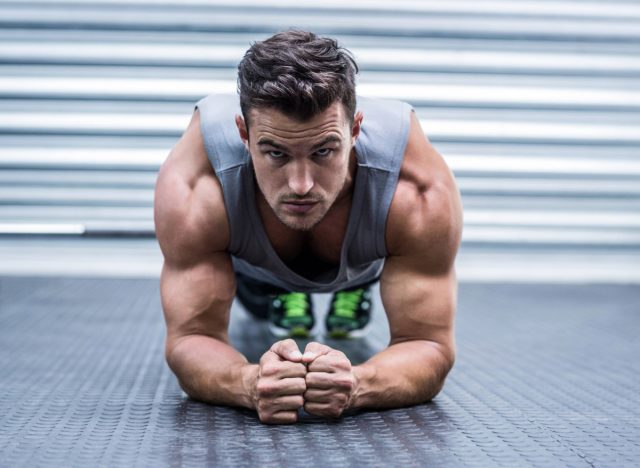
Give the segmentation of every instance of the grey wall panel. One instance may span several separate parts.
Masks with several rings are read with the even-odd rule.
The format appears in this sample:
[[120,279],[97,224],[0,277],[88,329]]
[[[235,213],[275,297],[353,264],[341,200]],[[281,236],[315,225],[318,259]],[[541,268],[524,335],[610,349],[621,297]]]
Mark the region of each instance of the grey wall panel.
[[456,174],[466,211],[463,241],[466,245],[587,246],[640,248],[640,5],[636,2],[482,2],[401,1],[392,3],[357,1],[267,2],[106,0],[90,2],[44,0],[0,3],[0,234],[34,235],[30,225],[50,226],[56,233],[153,236],[153,189],[157,171],[188,122],[195,101],[208,93],[235,90],[235,67],[250,43],[292,25],[335,36],[354,52],[363,70],[357,79],[360,94],[406,100],[415,105],[424,130]]

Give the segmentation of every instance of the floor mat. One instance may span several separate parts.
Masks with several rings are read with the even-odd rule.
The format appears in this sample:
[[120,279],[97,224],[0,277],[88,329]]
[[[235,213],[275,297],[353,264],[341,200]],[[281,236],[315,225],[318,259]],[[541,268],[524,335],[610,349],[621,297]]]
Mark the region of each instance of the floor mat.
[[[0,277],[0,466],[307,466],[311,465],[336,466],[636,466],[640,457],[640,287],[629,285],[564,285],[460,284],[457,323],[458,360],[443,390],[431,403],[395,410],[364,412],[330,422],[302,414],[301,423],[290,426],[262,426],[253,411],[211,406],[185,398],[163,359],[164,328],[157,280]],[[254,323],[239,306],[234,306],[231,330],[232,341],[253,361],[274,341],[262,323]],[[372,333],[364,339],[329,344],[342,347],[353,362],[361,362],[385,345],[389,334],[379,300]]]

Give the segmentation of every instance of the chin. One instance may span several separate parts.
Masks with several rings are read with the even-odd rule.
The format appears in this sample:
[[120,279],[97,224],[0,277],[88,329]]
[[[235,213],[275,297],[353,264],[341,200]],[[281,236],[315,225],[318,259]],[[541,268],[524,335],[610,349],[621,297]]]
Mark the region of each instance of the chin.
[[287,217],[279,217],[280,221],[289,228],[298,231],[302,231],[304,232],[309,231],[319,223],[320,219],[307,219]]
[[323,213],[319,216],[310,217],[302,216],[299,217],[277,213],[277,217],[284,225],[293,230],[306,232],[311,230],[325,217],[323,216],[327,213]]

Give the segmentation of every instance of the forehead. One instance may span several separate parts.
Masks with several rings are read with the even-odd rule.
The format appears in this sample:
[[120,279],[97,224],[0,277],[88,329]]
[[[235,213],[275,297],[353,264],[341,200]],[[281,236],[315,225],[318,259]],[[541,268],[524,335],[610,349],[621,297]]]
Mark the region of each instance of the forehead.
[[323,112],[314,116],[310,120],[302,121],[272,108],[259,108],[251,109],[250,114],[250,132],[256,136],[268,135],[276,138],[296,140],[300,138],[305,139],[322,134],[334,132],[342,134],[346,123],[344,108],[340,102],[335,102]]

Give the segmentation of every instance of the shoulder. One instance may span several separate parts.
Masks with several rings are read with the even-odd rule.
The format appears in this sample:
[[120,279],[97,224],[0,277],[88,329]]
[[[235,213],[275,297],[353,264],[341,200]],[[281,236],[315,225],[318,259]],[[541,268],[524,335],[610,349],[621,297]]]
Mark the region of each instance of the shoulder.
[[403,256],[414,259],[417,265],[436,271],[448,270],[452,265],[459,246],[462,228],[462,207],[459,192],[453,174],[442,157],[429,142],[422,129],[415,112],[411,112],[409,134],[398,182],[389,212],[386,231],[386,245],[390,256]]
[[162,165],[157,175],[154,198],[154,219],[157,239],[165,259],[179,263],[192,261],[196,257],[206,253],[226,250],[229,242],[229,229],[221,186],[207,158],[200,130],[200,112],[195,111],[187,128]]

